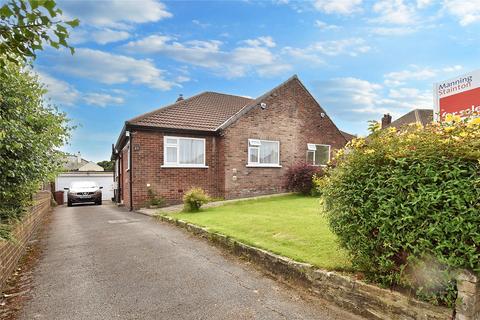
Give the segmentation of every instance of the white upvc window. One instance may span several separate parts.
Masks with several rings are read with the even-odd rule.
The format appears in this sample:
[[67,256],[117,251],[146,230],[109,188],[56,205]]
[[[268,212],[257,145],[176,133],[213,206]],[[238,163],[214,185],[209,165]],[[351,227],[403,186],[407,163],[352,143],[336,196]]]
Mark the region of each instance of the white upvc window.
[[326,166],[330,160],[331,149],[331,145],[319,144],[314,144],[308,143],[307,146],[307,155],[306,159],[308,164],[311,164],[317,166]]
[[188,138],[184,137],[164,136],[164,163],[162,167],[198,167],[205,168],[207,167],[205,163],[206,146],[205,139],[201,138]]
[[255,139],[248,139],[248,162],[247,166],[252,167],[280,167],[279,160],[279,149],[280,145],[279,141],[275,141]]

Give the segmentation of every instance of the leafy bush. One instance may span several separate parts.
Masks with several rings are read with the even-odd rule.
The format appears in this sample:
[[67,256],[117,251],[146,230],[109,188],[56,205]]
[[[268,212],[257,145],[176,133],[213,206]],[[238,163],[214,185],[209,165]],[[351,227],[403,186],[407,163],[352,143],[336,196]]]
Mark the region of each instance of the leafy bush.
[[146,204],[149,206],[155,206],[159,207],[164,206],[166,202],[164,198],[163,197],[159,197],[153,189],[149,187],[147,191],[147,197],[148,199]]
[[304,163],[298,163],[289,167],[285,176],[285,187],[288,191],[292,191],[301,193],[307,195],[312,193],[313,184],[312,180],[314,176],[323,176],[323,170],[319,167]]
[[12,63],[7,63],[0,73],[0,239],[11,238],[10,225],[24,214],[25,208],[31,204],[31,197],[39,188],[42,182],[53,179],[64,161],[62,152],[56,151],[67,141],[71,129],[65,114],[59,112],[55,107],[50,105],[45,96],[46,91],[37,78],[29,69]]
[[355,139],[348,144],[345,152],[337,154],[337,167],[329,171],[327,177],[321,181],[323,201],[329,215],[331,228],[338,237],[342,246],[350,252],[354,266],[365,272],[367,277],[388,286],[401,286],[416,290],[418,296],[431,302],[452,305],[456,296],[455,289],[454,272],[464,267],[480,273],[480,117],[469,122],[450,117],[442,124],[432,124],[427,126],[411,125],[400,131],[390,128],[375,132],[366,139]]
[[184,211],[190,212],[194,212],[199,211],[199,210],[202,205],[207,203],[211,201],[211,199],[209,195],[201,188],[197,187],[195,187],[186,192],[183,197],[184,209]]

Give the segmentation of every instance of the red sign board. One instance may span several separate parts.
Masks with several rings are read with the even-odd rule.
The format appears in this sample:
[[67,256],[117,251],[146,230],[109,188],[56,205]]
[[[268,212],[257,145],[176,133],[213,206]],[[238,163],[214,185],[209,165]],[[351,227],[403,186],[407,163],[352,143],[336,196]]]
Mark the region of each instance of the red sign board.
[[480,70],[439,83],[435,84],[435,119],[440,122],[448,114],[457,115],[461,117],[467,117],[480,114]]

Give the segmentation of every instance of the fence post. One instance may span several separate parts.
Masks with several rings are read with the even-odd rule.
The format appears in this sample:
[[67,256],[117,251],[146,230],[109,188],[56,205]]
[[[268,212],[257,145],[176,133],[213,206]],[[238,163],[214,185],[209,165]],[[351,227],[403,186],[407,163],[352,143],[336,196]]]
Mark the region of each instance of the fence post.
[[455,320],[480,320],[480,280],[478,276],[474,273],[467,270],[462,270],[457,277],[457,284],[458,294],[456,302],[456,315]]

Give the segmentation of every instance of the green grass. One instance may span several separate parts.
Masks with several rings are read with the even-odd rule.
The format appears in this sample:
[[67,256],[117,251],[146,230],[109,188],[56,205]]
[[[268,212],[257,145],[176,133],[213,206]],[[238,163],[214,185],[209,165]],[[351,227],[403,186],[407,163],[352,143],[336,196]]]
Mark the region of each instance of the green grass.
[[187,221],[200,226],[207,227],[209,230],[227,235],[244,243],[268,250],[274,253],[288,257],[297,261],[310,263],[318,267],[330,270],[349,270],[351,267],[346,253],[338,247],[335,236],[329,231],[327,219],[323,214],[318,198],[295,195],[274,197],[236,202],[213,208],[208,208],[196,213],[177,213],[168,215],[175,218]]

